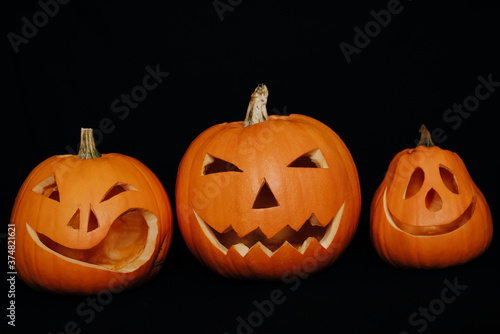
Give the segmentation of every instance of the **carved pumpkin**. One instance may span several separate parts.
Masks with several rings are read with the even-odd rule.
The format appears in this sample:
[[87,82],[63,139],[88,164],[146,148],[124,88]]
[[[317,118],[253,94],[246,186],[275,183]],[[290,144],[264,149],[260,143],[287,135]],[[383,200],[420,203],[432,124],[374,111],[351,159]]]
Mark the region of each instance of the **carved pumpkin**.
[[463,162],[457,154],[434,145],[426,128],[422,126],[421,131],[422,137],[417,147],[413,149],[405,149],[394,158],[382,183],[377,190],[371,206],[371,238],[377,252],[385,261],[397,267],[416,268],[441,268],[462,264],[475,258],[484,252],[491,242],[493,230],[492,220],[489,208],[484,196],[472,180]]
[[34,288],[60,293],[92,294],[104,289],[118,292],[147,280],[158,271],[165,258],[171,243],[172,233],[172,212],[166,192],[156,176],[144,165],[135,159],[121,154],[99,154],[95,148],[91,129],[82,129],[82,140],[79,155],[54,156],[44,161],[33,170],[22,185],[15,202],[11,220],[16,229],[16,248],[15,252],[17,273],[22,280]]
[[179,168],[176,189],[176,202],[180,230],[191,252],[202,262],[224,276],[240,278],[275,279],[297,275],[297,271],[313,272],[332,264],[348,245],[356,229],[360,211],[360,189],[356,167],[348,150],[342,141],[329,127],[314,119],[303,115],[277,116],[267,116],[266,104],[268,93],[266,85],[259,85],[252,96],[244,122],[223,123],[207,129],[194,140],[183,157]]

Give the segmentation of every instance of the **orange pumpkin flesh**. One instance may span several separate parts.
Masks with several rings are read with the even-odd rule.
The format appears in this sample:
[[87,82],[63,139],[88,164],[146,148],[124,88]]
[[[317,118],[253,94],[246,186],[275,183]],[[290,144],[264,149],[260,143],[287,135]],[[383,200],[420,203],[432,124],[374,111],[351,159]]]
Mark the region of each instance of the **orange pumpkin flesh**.
[[465,263],[475,258],[484,252],[491,242],[493,230],[492,220],[489,208],[484,196],[472,180],[462,160],[454,153],[434,146],[426,129],[422,127],[422,141],[415,149],[407,149],[397,154],[391,163],[385,178],[375,194],[371,208],[371,236],[375,249],[384,260],[395,266],[409,268],[442,268]]
[[202,262],[222,275],[239,278],[279,279],[294,267],[300,267],[308,261],[315,263],[316,271],[334,262],[347,246],[356,230],[360,207],[360,192],[357,172],[350,153],[337,135],[323,123],[303,115],[277,116],[267,116],[265,105],[267,98],[267,88],[259,85],[252,97],[245,122],[226,123],[213,126],[202,133],[191,143],[180,164],[176,187],[176,200],[179,225],[185,241],[193,254]]
[[[150,278],[159,270],[170,246],[172,234],[172,213],[167,195],[158,179],[148,168],[135,159],[119,154],[107,154],[99,155],[94,145],[91,130],[82,129],[82,145],[78,156],[68,155],[51,157],[40,164],[32,171],[23,184],[16,199],[10,223],[16,224],[16,267],[19,277],[32,287],[59,293],[91,294],[103,289],[124,290]],[[85,152],[86,148],[90,153],[89,157]]]

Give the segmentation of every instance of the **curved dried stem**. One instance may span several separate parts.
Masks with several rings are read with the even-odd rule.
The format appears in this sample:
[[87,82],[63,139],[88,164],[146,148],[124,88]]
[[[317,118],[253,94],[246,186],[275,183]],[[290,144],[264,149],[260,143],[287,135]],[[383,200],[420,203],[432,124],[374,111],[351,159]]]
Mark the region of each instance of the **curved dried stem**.
[[95,145],[93,133],[93,128],[81,128],[81,135],[80,146],[79,151],[77,157],[81,159],[90,159],[97,158],[101,157],[101,155],[96,148]]
[[420,141],[418,142],[417,146],[423,145],[423,146],[427,147],[431,147],[435,146],[434,142],[432,140],[430,132],[428,130],[424,124],[422,124],[419,131],[421,135]]
[[266,105],[269,93],[267,87],[263,84],[259,84],[251,96],[251,99],[248,106],[245,120],[243,124],[244,127],[248,126],[268,120],[268,117]]

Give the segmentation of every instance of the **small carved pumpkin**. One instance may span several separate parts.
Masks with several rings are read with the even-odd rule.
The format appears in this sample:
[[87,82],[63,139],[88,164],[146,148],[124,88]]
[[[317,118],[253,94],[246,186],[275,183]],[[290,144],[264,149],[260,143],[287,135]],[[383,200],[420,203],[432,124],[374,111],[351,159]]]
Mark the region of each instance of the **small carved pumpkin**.
[[202,262],[218,273],[229,277],[267,279],[280,279],[284,275],[295,276],[297,270],[311,272],[319,270],[335,261],[348,245],[356,229],[360,211],[360,189],[357,171],[349,151],[341,140],[329,127],[314,119],[303,115],[277,116],[267,116],[266,105],[268,93],[266,86],[260,84],[252,95],[245,122],[222,123],[207,129],[194,140],[183,157],[179,168],[176,189],[176,199],[178,219],[181,232],[191,252]]
[[472,180],[463,162],[457,154],[440,148],[434,145],[426,128],[422,126],[421,131],[422,137],[416,149],[407,149],[397,154],[391,163],[385,178],[375,194],[371,208],[371,237],[378,254],[386,261],[395,266],[411,268],[440,268],[462,264],[475,258],[484,252],[491,242],[493,230],[492,220],[489,208],[484,196]]
[[104,288],[117,292],[147,280],[158,271],[165,258],[171,243],[172,233],[172,212],[166,192],[157,177],[144,165],[135,159],[121,154],[99,154],[95,148],[91,129],[82,129],[82,141],[78,155],[53,156],[44,161],[33,170],[22,185],[15,202],[11,220],[16,229],[16,267],[19,277],[32,287],[59,293],[92,294]]

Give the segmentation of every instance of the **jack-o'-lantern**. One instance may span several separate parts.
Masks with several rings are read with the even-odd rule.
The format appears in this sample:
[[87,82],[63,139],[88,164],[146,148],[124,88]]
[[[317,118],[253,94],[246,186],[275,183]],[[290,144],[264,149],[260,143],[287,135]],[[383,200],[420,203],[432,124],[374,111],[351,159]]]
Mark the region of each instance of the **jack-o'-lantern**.
[[266,85],[259,85],[251,97],[245,121],[219,124],[207,129],[191,143],[179,166],[176,188],[176,201],[179,226],[185,241],[193,254],[203,263],[215,271],[227,277],[274,280],[294,275],[298,272],[315,272],[334,262],[346,248],[355,233],[360,211],[360,189],[357,171],[350,153],[339,137],[326,125],[310,117],[294,114],[287,116],[268,116],[266,106],[268,91]]
[[472,180],[463,162],[457,154],[435,146],[426,127],[421,126],[421,139],[416,148],[403,150],[395,156],[382,183],[377,190],[371,206],[371,238],[377,252],[385,261],[397,267],[414,268],[442,268],[465,263],[477,257],[486,250],[492,239],[493,228],[491,214],[484,196]]
[[134,158],[114,153],[100,155],[95,146],[91,129],[82,129],[80,149],[78,155],[53,156],[40,163],[30,174],[22,185],[15,202],[11,218],[16,230],[16,241],[15,256],[17,273],[22,280],[32,287],[57,293],[92,294],[104,288],[117,293],[147,280],[157,273],[167,254],[172,239],[172,212],[166,192],[157,177],[143,164]]

